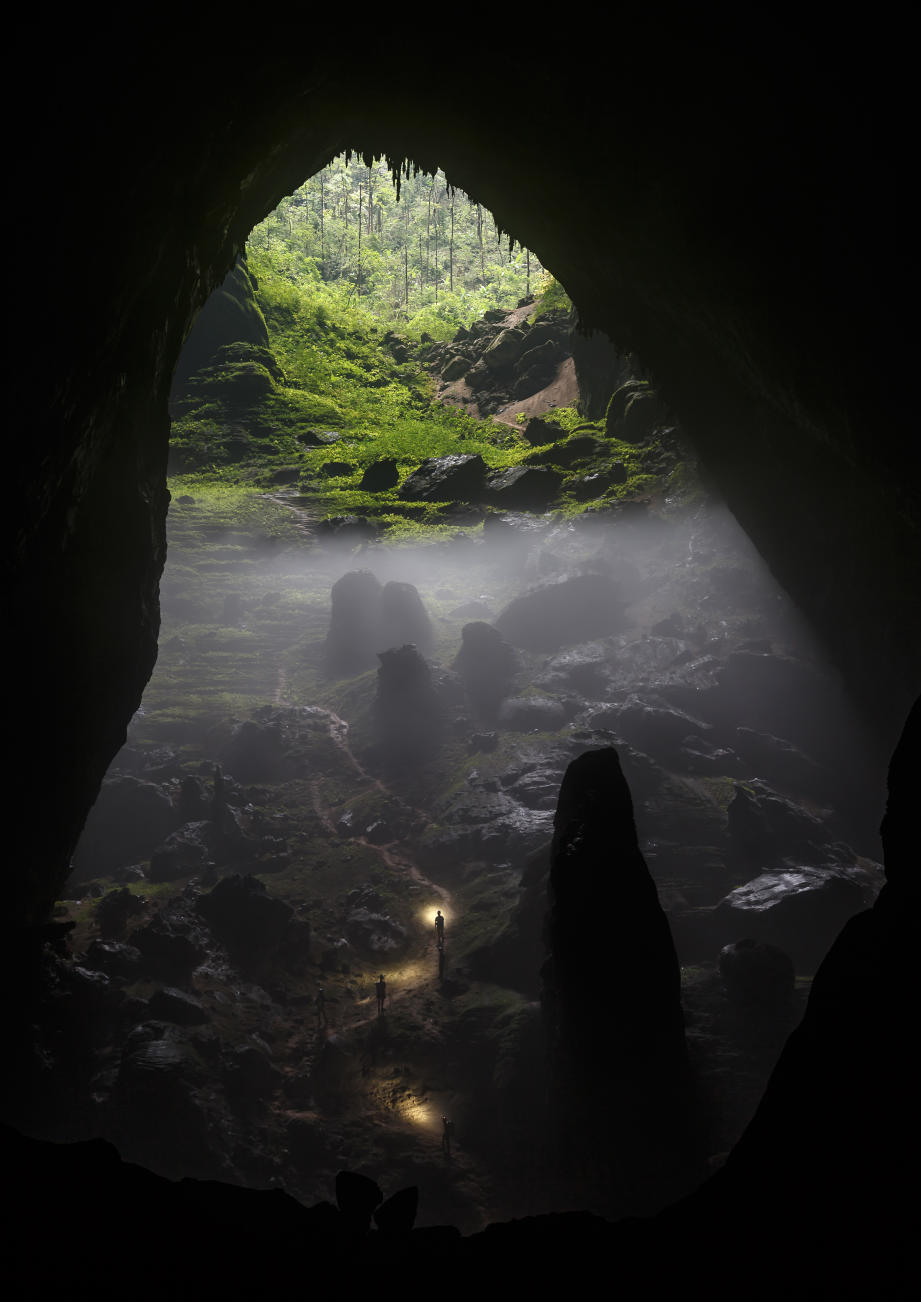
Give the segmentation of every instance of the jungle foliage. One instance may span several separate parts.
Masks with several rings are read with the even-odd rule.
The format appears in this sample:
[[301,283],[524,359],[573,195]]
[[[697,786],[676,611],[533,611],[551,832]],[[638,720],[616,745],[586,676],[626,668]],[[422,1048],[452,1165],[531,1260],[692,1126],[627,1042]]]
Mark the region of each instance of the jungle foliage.
[[288,196],[250,235],[249,254],[253,268],[270,269],[298,286],[312,281],[347,308],[363,307],[380,322],[400,327],[401,332],[418,339],[423,332],[439,339],[449,339],[460,325],[467,326],[489,308],[511,309],[520,298],[546,289],[551,281],[535,254],[500,234],[489,212],[464,192],[449,185],[442,171],[432,175],[411,172],[401,177],[398,196],[388,163],[341,155]]

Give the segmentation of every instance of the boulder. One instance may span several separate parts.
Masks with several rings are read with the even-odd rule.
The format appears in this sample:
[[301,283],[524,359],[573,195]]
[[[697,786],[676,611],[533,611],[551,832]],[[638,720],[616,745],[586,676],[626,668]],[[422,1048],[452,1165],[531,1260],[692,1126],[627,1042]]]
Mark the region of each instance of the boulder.
[[496,621],[496,626],[512,645],[534,650],[552,650],[613,634],[623,627],[623,606],[619,585],[605,574],[578,575],[536,588],[513,600],[501,613]]
[[379,526],[362,516],[348,514],[327,517],[315,526],[317,534],[323,537],[332,538],[352,547],[357,543],[370,541],[378,536]]
[[514,650],[504,639],[498,629],[480,620],[465,624],[461,632],[462,644],[454,663],[454,668],[460,676],[472,708],[477,715],[486,719],[493,719],[514,678],[518,665],[518,658]]
[[761,780],[756,779],[742,783],[737,781],[733,798],[728,807],[728,830],[732,852],[736,863],[747,868],[760,869],[770,867],[791,856],[804,855],[821,858],[823,848],[830,839],[826,824],[810,810],[778,793]]
[[375,493],[387,491],[396,486],[399,481],[399,474],[396,458],[383,458],[372,463],[366,468],[358,487],[362,491]]
[[184,914],[178,906],[167,905],[145,926],[134,930],[131,941],[140,953],[143,974],[170,983],[187,982],[193,970],[204,961],[208,953],[206,933]]
[[451,382],[462,377],[470,368],[470,362],[468,358],[461,354],[454,354],[443,368],[441,372],[442,379],[447,382]]
[[589,435],[582,435],[569,438],[543,451],[531,453],[525,459],[527,465],[539,465],[554,464],[568,467],[580,461],[592,459],[604,453],[605,445],[599,440]]
[[546,467],[534,467],[519,465],[490,475],[486,482],[486,491],[490,499],[500,506],[527,509],[544,509],[559,493],[564,477],[558,472]]
[[319,473],[326,477],[342,477],[351,475],[356,469],[355,464],[342,461],[330,461],[322,464],[319,469]]
[[609,686],[609,670],[608,661],[610,653],[603,643],[596,642],[567,649],[549,660],[537,681],[537,685],[554,692],[573,691],[592,700],[602,700],[606,697]]
[[546,421],[538,417],[532,417],[523,428],[522,433],[526,441],[533,446],[539,446],[565,438],[565,431],[563,427],[555,422]]
[[351,910],[346,916],[345,927],[348,938],[353,944],[362,949],[377,954],[386,954],[400,949],[406,943],[407,933],[405,927],[386,913],[374,912],[362,906]]
[[321,431],[312,429],[296,434],[297,441],[306,447],[318,447],[329,446],[341,440],[341,433],[331,430]]
[[210,1021],[209,1015],[200,1000],[188,993],[174,987],[165,987],[154,992],[149,1001],[147,1012],[153,1019],[178,1025],[198,1025]]
[[376,651],[412,643],[425,653],[433,644],[433,632],[431,622],[416,587],[410,583],[391,581],[385,584],[380,595],[379,629],[377,634]]
[[257,877],[234,874],[223,879],[207,894],[197,900],[196,909],[236,961],[252,960],[269,952],[281,942],[293,917],[293,909],[281,899],[269,895],[265,886]]
[[380,652],[376,695],[373,708],[375,734],[382,752],[390,762],[411,763],[422,760],[438,744],[444,721],[444,711],[436,691],[430,666],[413,643]]
[[730,892],[714,909],[713,918],[720,934],[742,934],[782,948],[790,954],[799,971],[811,972],[815,970],[844,924],[857,913],[871,906],[881,884],[881,878],[858,866],[841,864],[818,867],[792,862],[778,870],[765,873]]
[[518,360],[524,348],[526,339],[525,332],[517,328],[513,327],[499,333],[483,354],[482,360],[490,370],[499,370],[510,366]]
[[282,1076],[271,1060],[268,1049],[263,1040],[253,1036],[250,1043],[235,1045],[225,1056],[223,1064],[223,1083],[229,1099],[239,1108],[248,1111],[264,1105],[267,1099],[280,1084]]
[[546,731],[556,731],[564,725],[566,717],[563,707],[559,702],[546,697],[526,696],[504,700],[499,713],[498,720],[501,727],[510,730],[523,732],[535,730]]
[[179,816],[168,795],[157,784],[131,776],[117,776],[104,780],[98,797],[90,813],[73,857],[73,874],[77,881],[108,874],[114,869],[148,857],[152,849],[178,825]]
[[543,388],[553,380],[563,356],[562,350],[555,341],[549,339],[537,346],[527,346],[516,364],[516,377],[513,392],[517,398],[527,397]]
[[193,874],[210,859],[212,851],[212,826],[210,821],[197,821],[188,823],[173,832],[151,853],[148,877],[152,883],[173,881]]
[[380,605],[382,588],[376,576],[368,571],[350,571],[334,583],[331,590],[331,619],[324,650],[324,661],[327,672],[333,676],[353,674],[368,668],[374,663],[379,646]]
[[638,748],[660,758],[671,758],[679,751],[687,737],[706,737],[712,730],[710,725],[676,708],[660,702],[652,702],[634,694],[623,705],[605,714],[605,722],[598,725],[611,727]]
[[465,501],[476,500],[481,493],[486,473],[486,464],[478,454],[452,454],[445,456],[425,459],[421,464],[404,482],[399,491],[399,496],[405,500],[436,501]]
[[228,743],[223,753],[224,762],[241,780],[247,782],[265,779],[276,774],[285,752],[282,730],[277,721],[267,721],[245,720],[235,725]]
[[139,973],[141,957],[140,952],[135,946],[115,940],[94,938],[86,949],[86,963],[93,970],[101,971],[112,977],[127,981],[136,980]]
[[143,913],[144,909],[143,901],[129,890],[126,885],[118,889],[110,891],[101,897],[95,907],[94,914],[101,937],[106,941],[114,941],[123,936],[129,920]]

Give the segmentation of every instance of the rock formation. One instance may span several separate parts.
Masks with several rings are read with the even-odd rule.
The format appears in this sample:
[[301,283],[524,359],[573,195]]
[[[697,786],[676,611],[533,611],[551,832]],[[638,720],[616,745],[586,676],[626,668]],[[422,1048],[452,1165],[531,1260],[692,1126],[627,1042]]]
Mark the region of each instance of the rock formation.
[[689,1076],[680,995],[680,972],[669,926],[637,843],[630,793],[614,748],[586,752],[567,767],[554,821],[546,937],[550,953],[542,993],[555,1075],[553,1124],[562,1132],[564,1151],[587,1167],[606,1170],[624,1210],[648,1210],[667,1201],[691,1176]]

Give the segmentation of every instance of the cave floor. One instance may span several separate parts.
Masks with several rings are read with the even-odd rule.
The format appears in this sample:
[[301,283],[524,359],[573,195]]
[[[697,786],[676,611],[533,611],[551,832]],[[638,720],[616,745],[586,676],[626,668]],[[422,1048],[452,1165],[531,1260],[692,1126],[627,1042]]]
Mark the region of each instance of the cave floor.
[[[510,978],[504,947],[528,857],[547,842],[559,778],[569,756],[606,738],[585,719],[595,705],[589,672],[554,686],[547,654],[523,652],[519,691],[566,699],[567,721],[560,729],[482,730],[462,710],[424,764],[393,768],[376,747],[373,717],[376,672],[334,678],[322,668],[332,581],[356,567],[416,585],[434,626],[431,661],[448,669],[475,607],[490,619],[524,589],[600,563],[630,579],[624,630],[587,647],[588,662],[635,666],[670,637],[672,656],[714,658],[759,638],[784,651],[796,640],[796,624],[731,521],[697,512],[604,534],[544,517],[525,546],[491,552],[475,525],[426,547],[323,549],[304,536],[280,545],[247,525],[185,501],[171,508],[158,665],[112,772],[157,784],[177,801],[182,778],[195,777],[208,789],[217,762],[243,838],[221,858],[154,881],[143,861],[98,874],[85,851],[57,913],[75,922],[69,952],[83,966],[102,931],[97,908],[109,890],[128,888],[137,910],[111,939],[126,943],[163,908],[183,919],[214,882],[234,872],[254,875],[310,929],[301,950],[233,957],[213,943],[185,985],[204,1017],[196,1027],[156,1021],[157,1042],[180,1044],[183,1123],[194,1139],[170,1142],[161,1120],[118,1092],[126,1041],[126,1013],[97,1028],[91,1091],[71,1104],[74,1134],[104,1133],[126,1156],[174,1177],[189,1174],[285,1188],[309,1204],[331,1196],[336,1170],[347,1167],[374,1176],[387,1194],[409,1183],[421,1186],[420,1223],[453,1223],[467,1233],[495,1219],[586,1203],[578,1177],[561,1172],[542,1131],[546,1083],[540,1031],[536,950],[530,978]],[[745,876],[727,852],[727,808],[737,770],[667,771],[673,801],[636,800],[641,842],[678,942],[688,1032],[711,1168],[730,1148],[751,1115],[786,1034],[801,1015],[811,971],[799,971],[793,1004],[780,1016],[756,1018],[729,1002],[716,965],[718,950],[699,918]],[[144,1021],[148,1001],[170,982],[147,972],[113,980],[132,1020]],[[272,754],[246,754],[234,740],[247,719],[281,739]],[[520,799],[501,839],[486,837],[489,802],[508,790]],[[254,1048],[262,1066],[250,1088],[231,1090],[228,1060]],[[432,922],[438,907],[448,920],[441,977]],[[383,971],[389,987],[384,1011],[377,1012],[373,983]],[[451,1153],[442,1150],[442,1118],[457,1124]],[[651,631],[670,619],[679,636]],[[361,909],[384,922],[359,926]]]

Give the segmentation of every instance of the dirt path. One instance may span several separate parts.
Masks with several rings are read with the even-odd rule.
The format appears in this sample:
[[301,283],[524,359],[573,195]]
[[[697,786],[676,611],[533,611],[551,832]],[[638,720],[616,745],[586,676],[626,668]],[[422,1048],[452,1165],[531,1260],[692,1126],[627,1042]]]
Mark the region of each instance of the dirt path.
[[[398,875],[407,874],[414,883],[437,897],[447,926],[459,916],[451,891],[425,875],[413,858],[398,841],[381,844],[374,843],[364,836],[357,836],[351,840],[377,855],[387,870]],[[387,1000],[405,999],[430,986],[433,975],[438,973],[438,953],[434,930],[434,912],[431,933],[423,951],[390,971],[391,992]],[[396,799],[393,792],[378,778],[367,771],[350,748],[349,723],[333,711],[316,706],[307,707],[313,718],[323,718],[331,741],[348,762],[357,778],[364,784],[371,786],[387,799]],[[337,830],[328,804],[323,800],[321,777],[309,782],[314,811],[326,830],[335,834]],[[284,666],[279,666],[273,701],[280,706],[294,706],[286,694],[287,680]],[[345,1030],[365,1024],[375,1017],[357,1017],[340,1029]],[[427,813],[412,806],[407,806],[413,816],[425,824],[429,821]],[[369,996],[362,1004],[373,1002]]]

